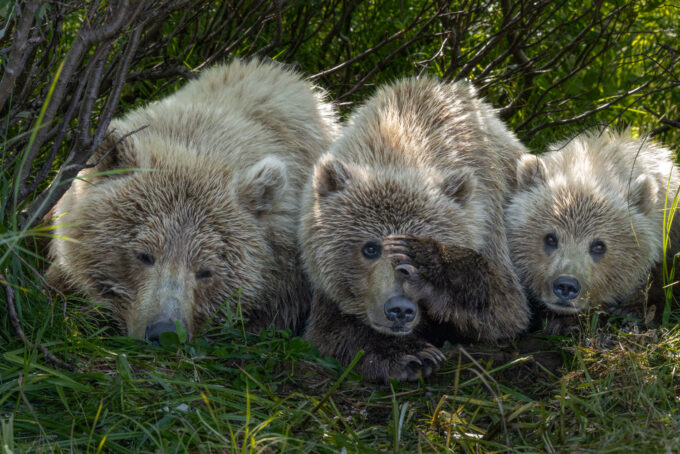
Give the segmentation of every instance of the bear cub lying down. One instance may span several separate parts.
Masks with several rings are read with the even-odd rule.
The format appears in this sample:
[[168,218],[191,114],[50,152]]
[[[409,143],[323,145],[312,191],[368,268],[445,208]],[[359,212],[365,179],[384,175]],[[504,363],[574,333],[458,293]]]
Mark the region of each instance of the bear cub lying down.
[[304,320],[311,297],[301,269],[296,238],[299,193],[316,160],[339,132],[331,106],[297,74],[274,63],[237,61],[211,68],[168,98],[135,111],[112,123],[107,139],[91,159],[96,167],[83,171],[56,207],[56,238],[51,242],[49,279],[61,288],[85,291],[90,298],[109,303],[125,334],[157,341],[162,332],[174,330],[179,322],[191,337],[227,299],[234,310],[239,300],[252,330],[270,325],[299,331]]
[[432,330],[442,328],[447,338],[491,341],[516,335],[528,326],[529,312],[522,289],[510,263],[501,206],[514,180],[516,164],[526,150],[497,117],[493,110],[477,98],[472,87],[462,83],[443,83],[428,78],[403,80],[381,89],[353,114],[344,134],[317,163],[304,193],[300,237],[304,263],[315,290],[306,335],[321,351],[347,365],[361,348],[366,352],[357,368],[369,381],[414,380],[437,369],[444,357],[432,343]]
[[[663,258],[664,204],[670,208],[680,182],[680,171],[674,165],[673,152],[643,139],[634,140],[626,133],[608,131],[583,134],[567,142],[552,146],[548,152],[540,156],[526,155],[518,165],[517,176],[519,188],[505,208],[505,220],[513,263],[530,299],[551,314],[547,329],[549,333],[561,333],[574,327],[574,315],[591,307],[619,314],[634,313],[639,316],[645,303],[645,289],[650,272],[654,275],[654,291],[650,291],[650,304],[655,305],[658,314],[663,306],[660,273],[656,268]],[[670,230],[669,264],[680,243],[680,231],[677,220]]]

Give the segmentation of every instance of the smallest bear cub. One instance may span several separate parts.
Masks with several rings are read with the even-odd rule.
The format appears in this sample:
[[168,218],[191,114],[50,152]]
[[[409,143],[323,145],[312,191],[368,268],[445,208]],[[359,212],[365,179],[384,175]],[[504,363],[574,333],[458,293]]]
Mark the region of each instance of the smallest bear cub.
[[[530,299],[550,314],[547,331],[556,334],[573,327],[573,315],[592,307],[615,313],[633,312],[642,308],[645,285],[656,264],[662,260],[664,205],[672,206],[672,201],[680,182],[680,171],[674,167],[673,152],[643,139],[634,140],[628,135],[607,130],[601,133],[592,132],[581,135],[565,143],[554,145],[540,157],[527,154],[519,163],[517,172],[518,188],[505,209],[505,220],[513,263]],[[677,249],[679,239],[677,221],[671,230],[671,245]]]
[[269,326],[299,331],[308,308],[310,295],[299,261],[296,231],[300,190],[320,152],[328,147],[339,130],[331,107],[300,75],[272,62],[236,61],[210,68],[170,97],[137,110],[111,123],[108,136],[93,157],[94,168],[84,170],[56,206],[56,238],[51,242],[49,279],[64,289],[85,291],[91,299],[108,304],[125,334],[158,342],[162,333],[174,330],[178,322],[191,338],[227,300],[235,314],[239,303],[252,331]]

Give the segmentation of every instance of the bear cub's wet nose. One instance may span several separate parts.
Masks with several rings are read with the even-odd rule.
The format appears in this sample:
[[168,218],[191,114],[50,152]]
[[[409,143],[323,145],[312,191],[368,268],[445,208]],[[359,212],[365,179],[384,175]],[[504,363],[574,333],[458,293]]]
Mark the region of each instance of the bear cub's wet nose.
[[569,276],[559,276],[553,283],[553,293],[561,299],[566,300],[570,300],[575,298],[579,295],[581,287],[579,282],[576,278]]
[[177,332],[176,327],[175,321],[170,319],[160,319],[151,324],[146,327],[145,334],[145,339],[155,345],[159,345],[160,335],[165,332]]
[[402,296],[396,296],[388,299],[384,306],[384,311],[388,320],[400,324],[404,324],[412,321],[415,319],[417,312],[417,306],[410,300]]

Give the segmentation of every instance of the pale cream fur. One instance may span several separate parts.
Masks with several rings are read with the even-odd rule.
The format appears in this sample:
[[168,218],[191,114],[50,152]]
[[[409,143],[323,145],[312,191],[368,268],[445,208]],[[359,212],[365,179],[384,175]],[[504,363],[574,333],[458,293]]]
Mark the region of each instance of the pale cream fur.
[[[52,276],[96,299],[109,302],[126,333],[141,337],[147,324],[163,313],[179,314],[191,333],[198,321],[205,321],[219,305],[240,289],[244,310],[267,314],[257,322],[264,326],[278,317],[277,326],[299,329],[298,319],[310,302],[296,300],[308,293],[297,259],[296,233],[299,192],[317,158],[340,132],[332,104],[324,100],[324,94],[302,79],[300,75],[275,62],[237,61],[210,68],[169,97],[139,109],[110,124],[109,135],[92,160],[101,164],[82,172],[56,207],[56,239],[51,242]],[[153,266],[142,267],[134,258],[147,249],[157,257]],[[213,270],[209,290],[197,277],[201,270]],[[105,176],[99,172],[121,169],[141,169]],[[117,266],[107,256],[114,256],[121,264]],[[234,309],[239,298],[237,294],[231,303]],[[140,130],[121,140],[126,134]]]
[[[586,133],[568,141],[551,146],[548,152],[539,157],[527,155],[517,170],[521,188],[506,207],[506,224],[512,257],[521,279],[532,295],[553,310],[564,313],[574,313],[593,305],[615,306],[633,294],[643,285],[654,265],[662,259],[664,204],[670,206],[680,183],[680,173],[674,165],[674,157],[671,151],[645,138],[634,140],[627,131],[622,133],[607,130]],[[551,282],[559,275],[576,276],[583,289],[571,307],[556,303],[557,297],[552,295]],[[559,247],[548,256],[542,243],[546,234],[552,232],[558,236]],[[603,241],[607,247],[606,253],[595,261],[588,248],[594,240]]]

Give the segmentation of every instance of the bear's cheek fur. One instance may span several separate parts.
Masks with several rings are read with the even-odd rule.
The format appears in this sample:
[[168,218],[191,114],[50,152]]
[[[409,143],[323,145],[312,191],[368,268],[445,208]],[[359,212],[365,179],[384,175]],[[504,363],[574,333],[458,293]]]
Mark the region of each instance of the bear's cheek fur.
[[410,322],[397,326],[394,322],[387,319],[385,305],[390,298],[403,296],[402,282],[395,273],[390,259],[383,257],[373,260],[368,260],[357,254],[353,254],[352,259],[345,263],[344,268],[337,267],[339,282],[345,282],[343,297],[336,299],[338,306],[343,313],[354,315],[376,331],[390,335],[407,335],[420,323],[420,311],[416,312],[416,317]]
[[[604,235],[600,236],[608,246],[605,254],[597,260],[589,252],[590,242],[568,237],[564,232],[558,233],[562,243],[559,248],[548,255],[538,246],[531,251],[535,258],[525,260],[521,277],[525,286],[530,289],[532,294],[554,312],[565,314],[572,314],[585,311],[590,308],[601,308],[616,304],[631,295],[644,281],[648,267],[644,260],[645,254],[641,249],[638,254],[632,254],[618,243],[634,244],[635,238],[629,235],[624,235],[619,231],[620,239],[610,239]],[[553,284],[559,276],[567,276],[575,278],[581,287],[578,297],[568,301],[560,300],[553,290]]]
[[[209,278],[197,279],[197,273],[202,267],[186,263],[184,260],[164,258],[151,266],[140,265],[133,260],[123,259],[113,263],[99,263],[99,277],[95,278],[95,291],[110,289],[109,293],[102,295],[118,316],[127,335],[134,337],[144,337],[147,326],[164,319],[180,321],[190,336],[194,335],[200,326],[213,315],[215,309],[228,300],[235,306],[239,302],[246,310],[257,298],[255,291],[261,278],[260,270],[265,265],[258,260],[248,275],[242,271],[250,265],[242,265],[234,256],[231,262],[240,264],[233,269],[222,266],[210,267],[212,274]],[[210,259],[210,251],[203,251],[202,256],[203,260]],[[251,255],[245,254],[246,258],[255,259],[255,254]]]
[[[604,257],[596,263],[588,253],[574,254],[562,254],[562,257],[546,268],[549,272],[541,287],[543,291],[538,297],[553,311],[566,314],[582,312],[590,308],[603,308],[616,304],[630,295],[640,286],[646,276],[644,272],[639,274],[636,270],[645,271],[645,265],[635,258],[622,253],[610,247]],[[581,289],[578,297],[573,300],[567,305],[559,300],[552,290],[552,284],[556,278],[562,275],[574,276],[579,282]],[[541,273],[538,269],[536,273],[537,279],[535,289],[539,288]],[[625,272],[626,268],[633,272]]]
[[[146,327],[161,318],[180,321],[190,336],[213,314],[215,309],[232,297],[229,304],[235,308],[237,301],[246,310],[262,296],[256,290],[262,287],[262,274],[276,269],[271,252],[257,225],[240,213],[229,215],[230,205],[227,200],[218,201],[220,210],[214,207],[211,212],[201,212],[194,206],[183,209],[174,202],[171,206],[152,210],[136,202],[133,196],[121,202],[119,197],[111,201],[101,198],[97,209],[80,218],[85,221],[69,230],[79,242],[71,255],[78,263],[77,268],[91,270],[86,288],[91,297],[109,304],[123,331],[134,337],[144,337]],[[138,255],[143,252],[154,257],[154,264],[140,263]],[[209,278],[197,279],[197,272],[207,268],[212,272]],[[178,200],[173,194],[155,199]],[[232,218],[241,220],[238,226]],[[231,296],[240,289],[239,296]],[[126,209],[115,208],[123,205]],[[69,242],[65,247],[73,247]]]
[[146,327],[159,320],[167,319],[180,321],[190,337],[196,334],[206,321],[213,316],[218,307],[228,301],[233,311],[238,303],[246,310],[257,300],[259,295],[254,294],[258,282],[261,278],[259,272],[253,272],[248,278],[235,270],[219,270],[213,268],[210,278],[196,279],[196,267],[189,267],[180,263],[171,263],[156,266],[152,269],[140,270],[137,282],[131,281],[131,286],[137,285],[139,289],[133,302],[128,305],[129,309],[125,315],[125,323],[129,335],[135,337],[144,337]]
[[337,245],[331,245],[327,252],[320,251],[319,261],[322,265],[320,269],[324,275],[325,289],[334,299],[343,313],[354,315],[363,321],[379,330],[389,325],[384,313],[384,303],[391,297],[401,293],[401,285],[397,280],[390,260],[384,256],[371,261],[362,256],[361,249],[365,241],[347,238],[339,241]]

